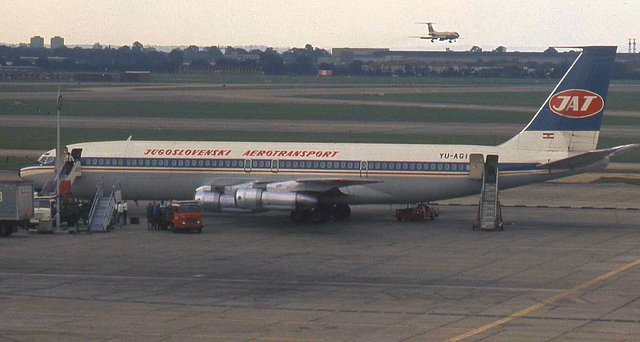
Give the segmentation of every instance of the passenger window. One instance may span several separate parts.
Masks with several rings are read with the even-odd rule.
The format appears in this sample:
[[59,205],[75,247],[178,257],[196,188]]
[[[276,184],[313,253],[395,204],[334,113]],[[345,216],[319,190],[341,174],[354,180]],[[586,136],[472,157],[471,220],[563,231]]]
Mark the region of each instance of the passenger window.
[[347,166],[346,162],[342,162],[341,161],[340,166],[342,169],[346,168],[346,164]]
[[381,165],[380,163],[375,163],[374,166],[375,169],[380,169]]
[[444,169],[447,170],[451,169],[450,168],[450,166],[448,163],[444,165]]
[[298,162],[296,161],[294,161],[292,165],[293,165],[293,168],[298,168]]
[[442,170],[443,169],[443,165],[442,164],[438,164],[438,170]]
[[211,162],[208,160],[205,161],[205,166],[208,167],[211,165]]
[[145,162],[145,166],[150,166],[151,163],[149,159],[146,159]]
[[157,160],[153,159],[155,160],[152,160],[151,164],[153,165],[151,166],[156,166],[157,164]]
[[236,167],[238,166],[238,162],[237,160],[233,160],[231,164],[232,167]]
[[402,166],[404,170],[407,170],[408,168],[408,163],[404,163]]
[[118,165],[121,166],[122,166],[124,162],[123,159],[119,159],[118,161]]
[[183,160],[179,160],[178,163],[179,166],[183,166],[184,165],[184,161]]
[[176,160],[172,160],[171,164],[173,165],[171,166],[176,166],[177,165],[177,161]]
[[389,169],[392,170],[396,167],[395,166],[394,163],[389,163]]
[[409,163],[410,169],[411,170],[415,170],[416,166],[415,163],[411,163],[410,165]]
[[203,166],[204,165],[204,161],[203,160],[199,160],[198,162],[198,166]]
[[326,163],[324,162],[320,162],[320,168],[323,169],[326,167]]
[[185,166],[189,167],[190,165],[191,167],[191,161],[189,160],[185,160]]
[[352,169],[354,166],[353,162],[349,162],[347,165],[348,170],[349,169]]
[[231,166],[231,161],[229,160],[225,160],[224,165],[227,167]]
[[129,166],[131,165],[131,160],[129,159],[126,160],[126,165]]
[[418,163],[416,166],[416,167],[418,170],[422,170],[423,165],[422,163]]
[[388,166],[387,163],[382,163],[382,169],[386,170]]
[[432,170],[436,170],[436,164],[431,164],[430,170],[431,169]]
[[456,164],[452,164],[451,169],[453,170],[457,170],[457,165]]
[[111,160],[110,159],[106,159],[105,164],[105,165],[110,166],[111,164]]
[[327,168],[329,169],[333,168],[333,163],[331,162],[327,162]]

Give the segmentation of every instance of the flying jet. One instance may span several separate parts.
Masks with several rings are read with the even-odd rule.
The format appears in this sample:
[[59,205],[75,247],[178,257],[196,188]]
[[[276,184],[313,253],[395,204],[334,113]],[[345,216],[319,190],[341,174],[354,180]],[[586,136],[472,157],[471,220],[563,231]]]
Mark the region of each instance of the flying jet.
[[429,32],[428,36],[411,36],[411,38],[417,38],[422,39],[431,40],[432,44],[436,40],[443,41],[447,40],[451,43],[457,40],[460,36],[458,32],[446,31],[435,31],[433,28],[433,23],[429,22],[420,22],[416,24],[427,24]]
[[[310,143],[191,141],[138,141],[132,140],[70,144],[68,149],[81,166],[81,175],[72,183],[72,192],[78,197],[93,198],[97,184],[119,188],[124,199],[141,200],[198,199],[205,210],[216,212],[252,213],[273,210],[290,211],[293,221],[325,222],[332,216],[339,220],[350,216],[350,205],[371,204],[403,204],[433,201],[481,193],[483,181],[475,173],[477,156],[481,162],[490,155],[498,158],[499,189],[506,189],[605,168],[611,156],[639,147],[638,144],[596,149],[617,47],[593,46],[585,47],[525,128],[511,139],[497,146],[469,145]],[[46,151],[36,162],[21,168],[21,177],[34,181],[37,188],[54,178],[55,150]]]

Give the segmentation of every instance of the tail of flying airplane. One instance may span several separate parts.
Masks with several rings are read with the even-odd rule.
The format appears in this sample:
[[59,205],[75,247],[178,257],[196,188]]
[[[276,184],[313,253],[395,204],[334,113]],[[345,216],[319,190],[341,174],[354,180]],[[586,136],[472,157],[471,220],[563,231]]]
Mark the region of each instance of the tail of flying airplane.
[[586,152],[595,149],[598,141],[603,114],[617,48],[613,46],[592,46],[583,48],[581,53],[549,96],[528,125],[516,136],[504,143],[499,147],[523,150],[549,151]]
[[436,31],[433,28],[432,23],[426,23],[428,27],[428,30],[430,34],[434,33]]

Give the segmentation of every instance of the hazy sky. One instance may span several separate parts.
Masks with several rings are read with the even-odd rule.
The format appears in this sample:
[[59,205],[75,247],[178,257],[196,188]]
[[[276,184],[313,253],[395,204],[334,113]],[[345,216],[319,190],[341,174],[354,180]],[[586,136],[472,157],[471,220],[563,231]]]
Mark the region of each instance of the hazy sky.
[[[66,45],[100,43],[104,45],[129,45],[138,40],[144,45],[196,45],[201,46],[220,45],[227,46],[264,45],[276,47],[301,47],[308,43],[324,48],[341,47],[380,47],[417,49],[427,47],[462,49],[469,46],[477,45],[487,49],[505,45],[508,51],[542,49],[549,46],[595,44],[619,45],[619,51],[626,52],[628,38],[640,38],[640,0],[634,0],[508,0],[385,0],[192,0],[22,0],[3,2],[3,19],[0,28],[0,42],[9,43],[28,42],[30,37],[36,35],[44,36],[46,45],[52,35],[64,36]],[[433,21],[437,30],[458,31],[464,39],[452,44],[443,42],[433,43],[409,38],[408,36],[424,34],[427,27],[416,25],[416,21]]]

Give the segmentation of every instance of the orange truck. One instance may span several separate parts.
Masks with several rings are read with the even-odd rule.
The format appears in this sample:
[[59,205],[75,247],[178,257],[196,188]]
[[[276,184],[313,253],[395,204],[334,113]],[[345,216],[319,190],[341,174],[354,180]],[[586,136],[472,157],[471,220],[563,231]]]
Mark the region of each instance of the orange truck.
[[172,205],[172,210],[170,215],[171,221],[171,227],[173,232],[176,233],[179,231],[191,231],[195,230],[199,233],[201,233],[203,227],[202,214],[199,202],[195,201],[174,201]]

